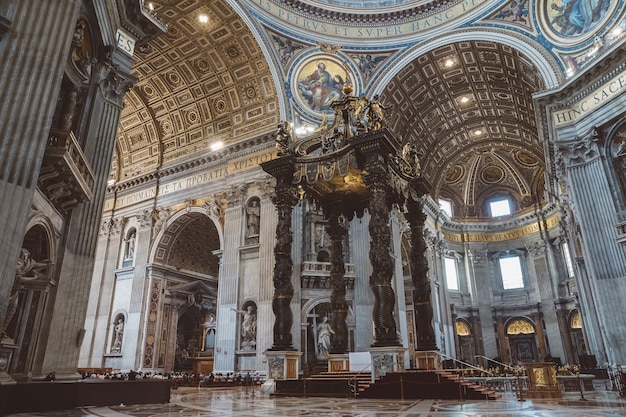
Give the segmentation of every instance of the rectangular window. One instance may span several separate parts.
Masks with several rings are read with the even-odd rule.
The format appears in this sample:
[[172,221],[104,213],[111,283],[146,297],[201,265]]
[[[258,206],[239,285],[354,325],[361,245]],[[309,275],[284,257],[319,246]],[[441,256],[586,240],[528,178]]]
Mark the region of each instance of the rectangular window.
[[506,216],[511,214],[510,203],[508,199],[502,199],[500,200],[495,200],[490,202],[490,208],[492,217]]
[[573,278],[574,276],[574,270],[571,255],[569,248],[569,246],[567,242],[563,242],[562,249],[564,253],[566,266],[569,278]]
[[509,256],[507,257],[499,258],[499,263],[503,287],[505,290],[512,289],[517,289],[524,288],[524,284],[522,271],[520,257],[518,256]]
[[442,210],[443,211],[450,217],[452,217],[452,202],[449,200],[439,199],[438,202],[439,205]]
[[444,262],[446,278],[446,283],[448,290],[454,290],[459,291],[459,286],[457,270],[456,260],[455,258],[445,257]]

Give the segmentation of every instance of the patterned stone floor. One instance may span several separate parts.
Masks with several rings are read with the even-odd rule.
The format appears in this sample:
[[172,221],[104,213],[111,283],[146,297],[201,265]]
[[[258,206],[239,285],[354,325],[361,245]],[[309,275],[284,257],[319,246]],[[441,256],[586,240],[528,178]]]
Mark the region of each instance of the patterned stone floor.
[[595,392],[585,392],[586,401],[582,401],[579,393],[566,393],[563,398],[556,400],[532,400],[518,401],[514,393],[505,393],[502,399],[493,401],[393,400],[374,400],[335,398],[319,398],[271,397],[258,388],[252,393],[240,388],[182,388],[172,391],[170,404],[138,405],[85,408],[50,412],[13,414],[12,417],[194,417],[310,417],[314,416],[337,417],[465,417],[473,416],[486,417],[567,417],[626,416],[626,400],[620,398],[616,392],[608,390],[603,386],[598,385]]

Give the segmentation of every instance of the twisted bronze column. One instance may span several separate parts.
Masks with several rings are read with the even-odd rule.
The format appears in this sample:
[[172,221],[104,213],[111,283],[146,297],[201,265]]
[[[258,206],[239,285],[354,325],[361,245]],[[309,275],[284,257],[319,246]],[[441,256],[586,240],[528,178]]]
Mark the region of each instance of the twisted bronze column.
[[389,209],[387,205],[387,188],[390,183],[390,176],[386,166],[381,159],[376,159],[367,164],[363,179],[367,187],[369,196],[369,203],[368,210],[371,216],[369,224],[369,229],[371,242],[370,249],[370,260],[373,268],[370,278],[370,286],[374,294],[375,300],[373,316],[375,335],[374,347],[393,346],[400,346],[394,317],[395,295],[391,283],[393,272],[393,260],[390,254],[391,235],[389,225]]
[[293,207],[296,203],[295,190],[291,184],[278,180],[272,200],[278,212],[278,222],[276,228],[276,243],[274,251],[275,265],[273,274],[274,292],[272,307],[275,317],[273,329],[273,347],[269,350],[280,351],[293,350],[291,329],[293,322],[293,316],[290,304],[294,293],[293,285],[291,280],[292,276],[293,263],[291,254],[292,240],[291,224]]
[[423,206],[421,202],[409,198],[407,202],[408,213],[405,215],[409,223],[411,231],[411,251],[410,260],[412,280],[415,288],[413,295],[413,299],[415,318],[417,337],[416,351],[437,350],[433,322],[433,309],[431,299],[431,289],[428,274],[429,269],[426,254],[427,247],[424,237],[424,224],[427,217],[423,210]]
[[330,217],[327,230],[331,240],[331,270],[330,275],[332,292],[331,293],[331,303],[332,313],[331,326],[335,333],[332,338],[330,353],[346,353],[348,345],[348,336],[346,320],[347,313],[346,292],[346,287],[344,278],[345,272],[343,241],[348,231],[339,223],[338,216],[334,215]]

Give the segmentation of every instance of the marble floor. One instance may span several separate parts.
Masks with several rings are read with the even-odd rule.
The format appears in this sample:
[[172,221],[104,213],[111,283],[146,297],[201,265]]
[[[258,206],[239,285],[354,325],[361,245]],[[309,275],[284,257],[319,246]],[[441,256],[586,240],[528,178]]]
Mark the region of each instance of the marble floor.
[[302,416],[347,417],[464,417],[472,416],[489,417],[567,417],[626,416],[626,399],[621,399],[616,392],[605,389],[604,385],[598,385],[595,392],[584,392],[585,401],[581,400],[581,393],[566,393],[563,398],[556,400],[531,400],[519,401],[514,393],[504,393],[503,398],[495,401],[399,400],[376,400],[314,397],[306,398],[284,397],[272,397],[257,386],[254,392],[246,391],[243,387],[229,388],[180,388],[172,391],[170,404],[137,405],[84,408],[59,411],[14,414],[10,417],[128,417],[193,417],[298,417]]

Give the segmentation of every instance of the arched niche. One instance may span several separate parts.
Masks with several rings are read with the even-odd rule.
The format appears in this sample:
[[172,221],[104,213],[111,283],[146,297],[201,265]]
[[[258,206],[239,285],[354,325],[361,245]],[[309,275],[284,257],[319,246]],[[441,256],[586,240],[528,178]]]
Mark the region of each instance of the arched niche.
[[509,320],[505,327],[505,331],[509,344],[511,359],[512,363],[520,363],[535,362],[539,361],[538,349],[536,337],[536,330],[533,322],[523,317],[516,317]]
[[457,319],[455,322],[455,331],[457,335],[459,351],[457,354],[458,359],[468,363],[473,363],[476,350],[472,328],[469,322],[463,319]]
[[3,333],[2,337],[11,341],[17,348],[13,356],[10,371],[12,375],[27,373],[32,370],[36,354],[36,343],[42,335],[44,329],[43,322],[47,307],[51,304],[51,299],[54,295],[54,283],[52,262],[53,254],[52,227],[42,218],[31,225],[24,237],[9,301],[7,303],[7,313],[2,327]]

